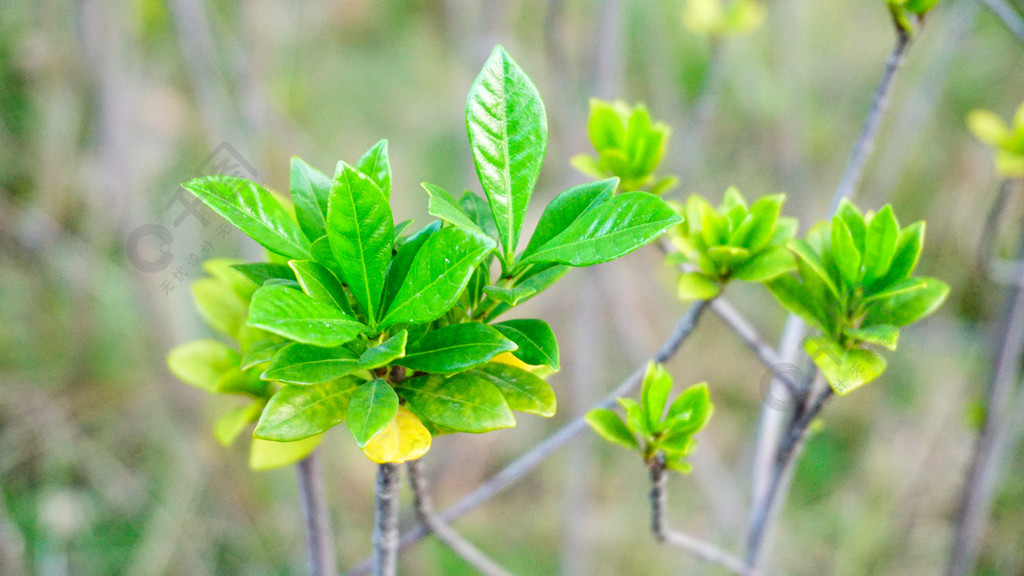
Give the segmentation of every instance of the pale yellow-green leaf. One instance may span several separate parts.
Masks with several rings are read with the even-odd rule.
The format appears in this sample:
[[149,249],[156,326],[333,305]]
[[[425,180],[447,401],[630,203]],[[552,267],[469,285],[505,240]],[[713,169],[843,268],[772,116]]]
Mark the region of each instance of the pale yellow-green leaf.
[[258,471],[274,469],[296,463],[310,454],[323,441],[323,433],[293,442],[277,442],[253,438],[251,447],[249,462],[250,468]]
[[378,463],[400,463],[419,458],[429,450],[431,443],[431,434],[418,418],[404,406],[400,406],[395,417],[385,428],[372,438],[362,450],[365,455],[372,461]]

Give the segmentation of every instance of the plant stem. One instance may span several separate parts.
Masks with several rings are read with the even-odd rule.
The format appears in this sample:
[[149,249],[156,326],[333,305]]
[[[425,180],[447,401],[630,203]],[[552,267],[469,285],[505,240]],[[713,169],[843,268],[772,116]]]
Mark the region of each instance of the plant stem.
[[752,574],[757,573],[764,541],[771,526],[776,509],[780,506],[787,491],[782,489],[785,479],[789,477],[796,460],[796,456],[801,450],[809,426],[833,396],[833,389],[827,385],[824,390],[815,396],[809,391],[796,408],[780,441],[765,498],[755,505],[747,540],[747,553],[746,560]]
[[398,507],[399,485],[399,469],[397,465],[385,463],[379,465],[375,489],[376,498],[375,519],[375,527],[373,535],[374,554],[372,561],[372,569],[374,576],[395,576],[397,569],[398,545]]
[[[517,459],[457,503],[437,515],[441,522],[449,524],[474,509],[519,480],[563,445],[588,428],[584,412],[543,441]],[[654,363],[662,363],[674,356],[696,327],[702,314],[709,306],[710,301],[697,301],[690,306],[679,320],[674,330],[651,359]],[[591,408],[613,407],[619,397],[628,395],[641,385],[646,367],[646,362],[623,381],[601,401]],[[402,536],[398,549],[403,549],[417,542],[430,533],[428,528],[421,524]],[[369,563],[364,561],[348,572],[348,576],[359,576],[368,573]]]
[[[948,576],[968,575],[975,562],[980,538],[991,508],[992,497],[1005,460],[1013,443],[1014,415],[1011,410],[1012,396],[1024,353],[1024,267],[1021,267],[1016,280],[1006,298],[991,375],[986,396],[986,418],[976,444],[963,492],[954,545],[947,571]],[[1018,255],[1024,258],[1024,229],[1023,227]]]
[[841,200],[853,196],[860,181],[866,164],[874,145],[877,134],[887,110],[890,99],[893,83],[911,42],[910,36],[897,26],[897,42],[887,61],[885,71],[872,100],[868,115],[833,197],[830,214],[834,214]]
[[748,573],[748,568],[743,561],[717,547],[711,543],[674,530],[668,526],[667,514],[667,473],[664,453],[658,453],[650,463],[650,475],[652,488],[650,493],[651,511],[651,529],[658,541],[687,551],[704,560],[716,563],[736,574],[744,575]]
[[447,546],[485,576],[511,576],[511,573],[503,568],[446,524],[437,519],[433,511],[425,477],[422,474],[419,460],[413,460],[406,463],[409,483],[414,495],[415,509],[419,521],[425,526]]
[[983,0],[984,4],[1001,20],[1008,30],[1022,42],[1024,42],[1024,20],[1010,4],[1004,0]]
[[327,503],[319,447],[296,465],[298,488],[303,516],[305,523],[307,567],[310,576],[333,576],[335,572],[335,556],[329,510]]

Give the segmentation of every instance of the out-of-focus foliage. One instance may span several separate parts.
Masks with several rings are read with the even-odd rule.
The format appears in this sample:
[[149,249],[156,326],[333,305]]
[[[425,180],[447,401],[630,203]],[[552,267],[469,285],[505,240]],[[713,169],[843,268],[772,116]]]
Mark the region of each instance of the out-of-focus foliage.
[[973,110],[967,117],[967,125],[975,136],[980,140],[991,146],[995,152],[995,165],[998,172],[1005,177],[1010,178],[1024,177],[1024,102],[1021,102],[1009,124],[993,112],[986,110]]
[[746,34],[754,31],[760,27],[766,18],[766,11],[760,0],[687,0],[683,19],[686,27],[695,33],[713,38],[719,38]]

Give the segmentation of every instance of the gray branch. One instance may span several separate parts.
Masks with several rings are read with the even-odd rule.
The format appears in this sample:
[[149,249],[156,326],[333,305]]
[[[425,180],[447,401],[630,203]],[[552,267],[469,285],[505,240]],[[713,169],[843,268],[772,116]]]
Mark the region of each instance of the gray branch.
[[375,487],[376,501],[375,514],[375,527],[373,535],[374,554],[372,558],[372,569],[374,576],[395,576],[397,570],[398,546],[398,508],[399,486],[399,469],[397,465],[385,463],[379,465],[378,473]]
[[1009,31],[1021,41],[1024,42],[1024,20],[1018,12],[1005,0],[982,0],[987,7],[1000,19]]
[[298,489],[305,526],[307,562],[308,571],[311,576],[333,576],[335,572],[335,555],[329,510],[326,498],[319,448],[296,464],[298,483]]

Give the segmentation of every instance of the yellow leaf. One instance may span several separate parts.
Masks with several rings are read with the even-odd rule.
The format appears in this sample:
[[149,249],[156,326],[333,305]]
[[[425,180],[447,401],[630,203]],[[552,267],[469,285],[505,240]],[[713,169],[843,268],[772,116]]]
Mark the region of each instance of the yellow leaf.
[[362,449],[364,454],[371,460],[377,463],[399,463],[419,458],[429,450],[431,443],[431,434],[417,417],[404,406],[400,406],[394,419]]
[[515,356],[510,352],[505,352],[494,357],[491,362],[503,363],[530,372],[539,377],[544,378],[555,372],[548,367],[542,365],[540,366],[527,364]]
[[311,453],[321,442],[323,438],[323,433],[293,442],[277,442],[253,438],[251,447],[249,463],[251,470],[268,470],[292,464],[301,460]]

